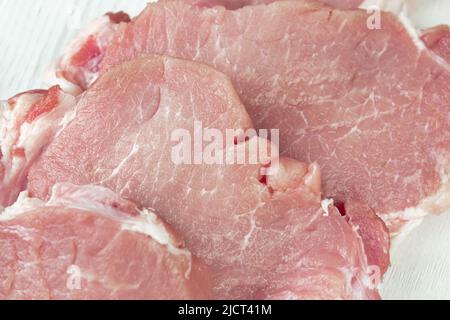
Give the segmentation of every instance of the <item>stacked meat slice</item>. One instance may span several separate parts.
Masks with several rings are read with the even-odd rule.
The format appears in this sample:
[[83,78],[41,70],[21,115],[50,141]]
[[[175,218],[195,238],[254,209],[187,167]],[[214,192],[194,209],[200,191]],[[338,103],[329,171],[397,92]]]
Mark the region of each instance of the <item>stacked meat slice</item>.
[[102,65],[102,70],[145,53],[159,53],[207,63],[230,76],[257,128],[280,128],[282,154],[307,162],[317,161],[322,169],[325,195],[345,203],[350,198],[356,198],[366,203],[384,219],[393,233],[429,213],[440,213],[450,208],[449,183],[449,152],[450,128],[447,120],[450,108],[450,67],[416,44],[420,39],[414,39],[392,14],[382,13],[382,30],[372,30],[367,26],[368,14],[361,10],[342,11],[309,1],[280,1],[266,5],[250,5],[237,10],[227,10],[221,7],[199,8],[176,0],[150,5],[119,34],[113,44],[106,52]]
[[[384,220],[394,235],[417,224],[426,214],[444,212],[450,208],[449,183],[449,150],[450,130],[448,122],[450,66],[424,48],[418,36],[414,36],[391,14],[381,13],[382,29],[376,31],[368,28],[369,13],[361,10],[338,10],[314,1],[186,1],[165,1],[151,5],[116,35],[112,45],[106,49],[100,68],[105,70],[114,65],[145,53],[163,54],[207,63],[230,76],[257,128],[281,130],[281,153],[306,162],[318,161],[323,173],[324,194],[344,204],[352,198],[364,202]],[[445,43],[447,30],[442,27],[423,35],[424,43],[445,59],[447,50]]]
[[[366,11],[334,9],[323,2],[339,8],[356,8],[361,1],[283,1],[165,0],[149,6],[132,21],[123,13],[104,16],[83,32],[57,64],[56,81],[66,90],[79,97],[72,96],[56,86],[47,91],[30,91],[2,103],[0,113],[0,200],[3,207],[11,206],[21,191],[28,190],[0,219],[0,250],[11,253],[0,257],[0,298],[31,298],[100,299],[125,298],[156,299],[378,299],[376,286],[389,266],[389,230],[393,235],[428,214],[449,210],[450,110],[450,67],[445,61],[447,30],[441,28],[424,33],[422,38],[433,54],[391,14],[382,13],[382,30],[368,29]],[[200,149],[214,145],[214,162],[182,163],[174,161],[175,132],[200,140]],[[257,129],[279,129],[281,146],[259,137],[242,134]],[[219,156],[242,153],[247,161],[229,163]],[[196,125],[215,133],[205,142]],[[183,151],[196,153],[199,141],[191,141]],[[74,290],[67,280],[79,280],[79,289]],[[269,149],[263,157],[254,147]],[[232,131],[232,139],[219,139]]]
[[[171,131],[182,128],[193,133],[194,119],[202,122],[205,127],[218,129],[224,133],[228,129],[251,129],[252,123],[227,77],[205,65],[158,56],[149,56],[126,63],[104,74],[81,98],[76,107],[73,119],[52,141],[30,171],[28,187],[32,196],[47,201],[60,180],[81,185],[102,185],[135,202],[141,207],[153,207],[186,241],[187,248],[207,265],[211,273],[214,298],[248,299],[259,298],[378,298],[374,284],[387,268],[389,239],[382,223],[375,224],[374,235],[379,241],[363,241],[357,230],[358,226],[371,225],[376,217],[370,210],[358,210],[361,220],[349,221],[328,203],[321,204],[320,175],[317,165],[308,165],[285,158],[277,159],[271,155],[254,164],[216,165],[177,165],[171,159]],[[226,149],[235,149],[236,155],[242,147],[249,154],[253,141],[266,145],[267,141],[256,137],[240,144],[220,145]],[[264,169],[276,162],[280,169],[273,175],[264,176]],[[123,258],[131,264],[138,263],[132,252],[122,251]],[[82,194],[78,194],[79,198],[87,198]],[[35,295],[32,289],[28,296]]]
[[[219,164],[207,165],[175,164],[172,160],[172,132],[182,128],[194,136],[194,119],[203,123],[203,127],[219,130],[225,136],[226,130],[247,130],[253,126],[229,79],[209,67],[191,62],[155,56],[150,56],[125,63],[104,74],[86,93],[79,102],[75,119],[53,142],[32,169],[29,178],[30,193],[45,200],[53,185],[65,180],[79,185],[90,184],[103,185],[144,207],[152,207],[184,237],[188,248],[209,265],[213,278],[215,297],[230,299],[280,298],[366,298],[374,295],[369,286],[370,262],[379,268],[379,275],[387,269],[389,240],[381,223],[376,230],[379,241],[366,250],[373,255],[368,257],[360,237],[352,225],[331,206],[322,208],[319,170],[316,165],[309,166],[293,160],[283,158],[279,160],[279,169],[275,175],[264,176],[261,170],[278,160],[272,155],[253,164]],[[235,149],[235,154],[243,147],[249,155],[253,142],[264,145],[262,139],[254,138],[242,144],[220,144],[220,148]],[[374,218],[373,212],[365,211],[362,225]]]
[[182,247],[182,242],[151,212],[138,210],[135,205],[118,197],[112,192],[103,188],[91,186],[80,187],[67,184],[54,186],[50,200],[46,202],[23,197],[0,217],[0,247],[2,254],[0,261],[0,299],[181,299],[211,298],[211,290],[207,270]]

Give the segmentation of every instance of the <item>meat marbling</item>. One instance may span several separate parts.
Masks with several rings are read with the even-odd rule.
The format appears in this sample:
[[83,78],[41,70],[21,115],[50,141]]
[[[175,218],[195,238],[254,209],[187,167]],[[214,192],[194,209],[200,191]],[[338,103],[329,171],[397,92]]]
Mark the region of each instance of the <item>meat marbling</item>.
[[[251,129],[252,123],[230,81],[226,76],[205,65],[162,56],[147,56],[128,62],[107,71],[81,98],[78,104],[76,117],[58,136],[29,172],[29,188],[32,195],[43,199],[47,198],[52,186],[64,180],[78,185],[93,184],[105,186],[143,207],[152,208],[180,234],[185,238],[187,247],[210,267],[214,286],[213,292],[216,298],[240,299],[266,298],[280,299],[289,298],[377,298],[378,294],[371,284],[372,264],[382,275],[389,262],[389,238],[382,223],[372,223],[378,218],[369,210],[358,211],[361,219],[348,222],[329,202],[321,203],[320,174],[317,164],[308,165],[288,158],[279,158],[279,170],[273,175],[264,176],[261,170],[276,163],[276,151],[252,164],[175,165],[170,155],[174,145],[170,134],[181,127],[193,134],[194,120],[202,121],[204,128],[214,128],[223,133],[228,129]],[[261,138],[254,137],[248,141],[221,145],[227,150],[248,150],[254,142],[269,143]],[[368,241],[358,234],[358,226],[366,222],[375,225],[371,239],[379,238],[377,242]]]
[[396,17],[389,13],[381,13],[382,29],[373,31],[367,27],[368,14],[361,10],[340,10],[305,0],[301,1],[278,1],[269,5],[246,6],[238,10],[228,10],[222,7],[207,8],[194,6],[178,1],[168,1],[149,5],[139,16],[132,20],[107,50],[102,65],[103,70],[145,53],[163,54],[210,64],[230,77],[252,118],[257,128],[280,128],[281,150],[284,155],[308,162],[317,161],[322,169],[325,196],[345,203],[350,197],[364,202],[385,220],[393,234],[419,221],[428,213],[441,213],[450,208],[449,157],[450,125],[448,120],[450,107],[450,68],[419,44],[421,39],[413,39]]

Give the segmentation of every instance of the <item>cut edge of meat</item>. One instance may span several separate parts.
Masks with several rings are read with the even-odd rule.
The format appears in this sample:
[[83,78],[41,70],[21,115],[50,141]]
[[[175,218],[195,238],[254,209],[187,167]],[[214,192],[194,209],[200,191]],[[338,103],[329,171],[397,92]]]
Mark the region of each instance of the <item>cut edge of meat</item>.
[[122,230],[126,230],[140,233],[148,236],[160,244],[167,247],[172,254],[181,255],[191,258],[191,253],[184,246],[184,241],[178,236],[176,236],[171,227],[164,222],[151,210],[146,208],[141,210],[133,203],[121,198],[112,191],[104,187],[92,185],[79,186],[68,183],[59,183],[53,186],[50,199],[46,201],[30,197],[28,191],[22,191],[16,202],[4,210],[3,214],[0,215],[0,221],[8,221],[13,219],[34,209],[42,207],[62,207],[95,212],[114,219],[118,221],[122,224]]
[[44,76],[44,81],[50,85],[58,84],[67,92],[75,95],[79,95],[89,87],[98,78],[98,67],[104,55],[106,48],[113,40],[115,33],[120,30],[131,21],[130,16],[122,11],[117,12],[109,12],[93,21],[83,28],[79,33],[69,44],[64,51],[62,56],[48,69]]
[[422,30],[421,37],[422,41],[424,42],[426,46],[441,58],[447,63],[450,64],[450,26],[446,25],[439,25],[429,29]]
[[[112,69],[107,71],[88,91],[80,100],[79,105],[85,105],[78,108],[84,115],[76,118],[79,126],[75,123],[71,123],[67,131],[58,137],[63,138],[66,134],[68,138],[66,144],[68,150],[72,149],[67,144],[75,140],[70,140],[70,134],[71,128],[78,132],[83,125],[89,124],[91,112],[98,113],[100,107],[106,115],[111,108],[117,112],[124,108],[132,115],[132,119],[137,114],[134,107],[142,107],[143,103],[140,99],[134,100],[137,104],[129,103],[123,103],[121,99],[114,98],[107,92],[121,92],[120,94],[124,96],[130,95],[134,98],[145,90],[150,91],[148,74],[154,75],[156,79],[153,80],[158,88],[162,71],[164,71],[164,81],[174,81],[174,79],[191,79],[196,88],[202,83],[204,78],[208,79],[210,84],[215,84],[213,88],[229,89],[229,93],[220,91],[221,96],[227,96],[225,110],[231,109],[231,116],[226,122],[223,118],[224,123],[223,126],[227,125],[241,127],[246,127],[252,124],[228,77],[207,65],[198,62],[155,55],[148,55],[125,63]],[[274,218],[269,214],[266,221],[278,231],[278,222],[282,224],[286,213],[286,218],[290,218],[290,215],[298,217],[294,221],[301,221],[302,209],[309,210],[304,212],[315,216],[319,216],[322,221],[329,219],[320,217],[321,212],[320,199],[320,171],[316,164],[306,165],[298,161],[281,158],[281,169],[276,176],[267,176],[267,188],[271,187],[275,192],[271,194],[265,190],[266,186],[259,185],[258,180],[260,171],[258,170],[271,162],[261,158],[256,167],[250,166],[249,171],[245,170],[239,170],[240,176],[235,178],[235,183],[239,183],[238,188],[246,188],[241,184],[243,179],[245,181],[244,172],[251,172],[250,179],[257,187],[253,193],[258,195],[252,200],[258,200],[257,207],[269,200],[263,200],[259,198],[262,192],[269,197],[273,196],[274,206],[269,202],[266,207],[265,205],[261,207],[261,214],[265,212],[273,212]],[[339,289],[337,297],[353,297],[358,298],[371,297],[375,297],[376,288],[367,289],[370,284],[370,280],[366,254],[363,241],[357,234],[357,231],[340,216],[333,207],[331,225],[338,226],[338,234],[346,234],[342,236],[343,244],[339,248],[339,242],[330,242],[325,245],[330,246],[331,256],[338,256],[337,261],[333,260],[323,263],[323,259],[318,262],[314,259],[314,254],[311,260],[312,268],[318,269],[317,277],[327,277],[320,274],[320,269],[327,270],[332,269],[330,279],[328,283],[333,288],[334,284]],[[176,228],[182,235],[186,237],[188,246],[194,254],[201,258],[205,258],[205,255],[191,247],[193,242],[188,232],[176,225],[177,221],[180,222],[184,220],[179,217],[177,218],[173,213],[169,213],[170,210],[165,209],[163,205],[159,205],[151,199],[144,199],[132,194],[134,188],[128,193],[123,193],[122,195],[144,207],[149,206],[154,207],[160,212],[162,217]],[[151,101],[145,101],[145,106],[154,105],[153,101],[164,101],[165,103],[159,104],[160,112],[155,115],[167,114],[164,110],[174,110],[172,101],[167,101],[165,96],[153,95]],[[133,148],[130,152],[126,151],[117,159],[117,163],[113,163],[107,166],[110,168],[115,168],[122,163],[124,159],[129,159],[131,153],[133,156]],[[137,124],[137,132],[142,132],[138,125],[143,125],[148,124],[150,118],[154,120],[155,113],[149,112],[148,118],[141,120],[131,122],[135,127]],[[120,136],[128,134],[127,125],[121,122],[119,136],[113,137],[107,134],[107,138],[111,138],[116,142],[121,140]],[[84,183],[99,183],[96,181],[104,181],[104,177],[97,176],[95,180],[90,180],[88,171],[81,174],[87,176],[86,181],[82,181],[72,180],[72,182],[83,184]],[[134,177],[139,185],[147,186],[144,184],[150,182],[145,178],[145,174],[152,175],[152,171],[144,171],[143,175]],[[153,194],[145,191],[142,193],[155,198],[168,197],[170,193],[166,191],[161,195],[156,192]],[[178,86],[172,90],[160,90],[169,97],[176,96]],[[103,139],[105,131],[103,129],[100,136],[94,132],[93,133],[97,138],[97,142],[106,146]],[[129,85],[128,90],[124,91],[115,90],[116,86],[123,88],[123,80]],[[279,202],[283,204],[285,200],[288,205],[288,208],[281,208],[280,211],[273,211],[280,208],[275,205]],[[209,101],[212,99],[207,95],[202,95],[202,101],[210,102],[210,110],[214,104]],[[93,166],[89,165],[90,161],[86,159],[82,162],[94,169],[99,160],[97,159],[93,162]],[[196,208],[210,208],[210,202],[204,202]],[[286,272],[289,276],[295,279],[295,271],[290,268]],[[114,186],[112,183],[107,186],[119,192],[123,186]],[[292,252],[300,253],[298,246],[292,243]],[[192,73],[201,75],[194,77],[198,82],[194,81],[192,77],[186,76]],[[138,86],[134,81],[142,81],[143,85],[147,89],[142,89],[142,86]],[[107,157],[111,152],[106,150],[99,154]],[[144,153],[145,159],[152,163],[152,159],[149,155]],[[65,164],[69,165],[70,160],[64,161],[65,156],[61,156],[58,160],[63,160]],[[89,137],[88,133],[78,142],[85,144],[84,138]],[[108,121],[105,117],[95,119],[101,122]],[[183,206],[175,208],[175,212],[183,212],[178,209],[186,207],[183,203]],[[224,212],[227,216],[234,206],[229,206],[230,209]],[[302,270],[302,264],[297,260],[297,267]],[[192,219],[189,219],[185,226],[191,226]],[[131,167],[130,172],[137,172],[136,167]],[[303,196],[309,201],[303,206]],[[73,152],[69,151],[69,157],[73,160]],[[143,144],[147,143],[145,137],[141,137]],[[91,123],[91,128],[96,128],[97,124]],[[168,215],[168,213],[176,217],[171,220]],[[197,233],[202,229],[196,228],[193,233]],[[69,177],[69,175],[60,174],[59,177]],[[174,117],[170,117],[170,123],[175,121]],[[165,68],[161,68],[160,63],[164,62]],[[290,223],[289,227],[297,226],[297,224]],[[244,197],[245,202],[254,203]],[[299,230],[305,226],[298,224]],[[260,290],[265,290],[264,282]],[[218,96],[215,90],[212,97]],[[170,174],[175,176],[172,167]],[[90,103],[90,99],[94,99],[95,103]],[[317,249],[317,254],[321,253],[321,249]],[[279,250],[276,250],[276,256],[279,256]],[[51,154],[51,147],[46,151]],[[177,180],[177,184],[182,184],[182,181]],[[32,194],[39,194],[34,189]],[[280,262],[280,267],[287,266]],[[110,177],[110,173],[107,172],[105,176]],[[319,244],[312,243],[313,248]],[[350,249],[348,253],[344,252],[347,248]],[[254,266],[253,269],[258,270],[258,266]],[[182,70],[189,71],[186,75]],[[210,79],[209,75],[214,76],[214,79]],[[126,139],[127,143],[134,140]],[[55,181],[49,184],[49,186],[54,185]],[[323,235],[332,237],[331,232],[327,235]],[[148,134],[152,133],[148,131],[142,131]],[[233,204],[238,201],[228,201]],[[324,221],[324,227],[329,224]],[[164,121],[157,124],[164,125]],[[45,195],[41,195],[43,199],[47,197]],[[218,220],[213,219],[212,221],[217,223]],[[253,232],[253,228],[249,234],[250,236]],[[289,239],[302,239],[294,237]],[[319,234],[316,239],[321,239]],[[242,207],[236,210],[244,210]],[[271,227],[267,230],[271,233]],[[327,252],[325,259],[329,257]],[[173,69],[178,72],[172,73]],[[48,169],[50,166],[43,165]],[[282,235],[281,239],[286,236],[288,235]],[[247,273],[243,276],[249,277]],[[217,80],[220,86],[216,85]],[[204,90],[209,93],[211,90]],[[173,128],[177,128],[176,123]],[[69,182],[72,178],[67,178]],[[229,196],[234,196],[232,192]],[[312,279],[317,279],[313,275]],[[303,278],[297,279],[299,282]],[[316,296],[321,296],[319,292]],[[97,146],[94,149],[98,151]],[[59,143],[55,142],[54,146]],[[234,144],[232,147],[237,148]],[[252,285],[249,283],[248,288]],[[132,79],[133,75],[136,79]],[[188,103],[186,107],[190,107]],[[132,181],[131,185],[135,185]],[[310,271],[307,266],[307,271]],[[247,142],[250,144],[251,140]],[[353,287],[355,291],[353,294]]]
[[25,189],[27,174],[30,167],[53,138],[68,125],[75,115],[76,98],[62,91],[58,85],[46,90],[33,90],[19,94],[0,104],[0,202],[0,206],[6,207],[14,202],[21,191]]
[[377,216],[373,210],[368,206],[366,204],[354,199],[349,199],[343,205],[344,211],[339,210],[346,218],[349,224],[356,230],[364,245],[364,250],[366,254],[367,260],[369,266],[378,266],[380,269],[380,276],[384,275],[390,265],[390,241],[389,230],[381,218]]
[[422,223],[424,218],[429,215],[438,215],[446,213],[450,207],[450,155],[446,156],[448,157],[442,156],[437,160],[438,165],[437,172],[439,172],[440,180],[440,187],[436,193],[422,199],[417,206],[407,208],[401,211],[386,213],[380,216],[381,217],[390,231],[392,237],[398,237],[402,238],[408,234]]
[[431,214],[437,215],[445,213],[450,207],[450,174],[446,174],[441,177],[444,181],[437,193],[421,200],[421,202],[415,207],[408,208],[402,211],[388,213],[381,216],[381,217],[390,231],[392,236],[395,237],[400,235],[404,236],[408,234],[422,223],[425,217]]
[[[117,223],[122,227],[118,230],[130,234],[134,233],[144,235],[149,241],[159,245],[168,253],[167,259],[178,259],[173,261],[158,261],[162,265],[166,264],[174,269],[172,275],[178,277],[181,283],[172,283],[179,292],[174,291],[171,295],[175,297],[187,295],[188,299],[203,299],[211,297],[211,282],[206,265],[195,257],[191,253],[184,245],[184,241],[166,224],[154,213],[148,209],[140,209],[133,203],[122,198],[109,189],[93,185],[79,186],[63,183],[53,186],[51,198],[47,201],[29,197],[27,190],[22,192],[15,203],[6,209],[0,217],[0,223],[7,224],[17,219],[26,218],[28,214],[39,214],[40,209],[47,210],[47,216],[53,212],[57,215],[58,210],[74,210],[73,214],[83,213],[102,216],[106,219]],[[36,293],[40,298],[40,291],[31,294],[33,298]],[[126,296],[129,287],[125,286],[124,292]],[[167,292],[165,295],[161,295],[161,299],[167,299]],[[110,272],[117,272],[113,265]],[[129,289],[133,291],[134,282]],[[89,273],[86,279],[90,280]],[[64,291],[59,293],[65,295]],[[85,294],[80,290],[81,295]],[[97,258],[102,259],[99,255]]]
[[149,209],[145,208],[141,210],[133,203],[121,198],[112,191],[104,187],[92,185],[79,186],[68,183],[60,183],[53,186],[50,199],[45,206],[61,206],[83,210],[90,210],[114,217],[120,221],[122,225],[122,229],[141,233],[149,236],[160,244],[168,247],[169,251],[175,254],[180,254],[190,256],[190,252],[184,248],[184,241],[173,232],[170,227],[165,223],[153,212]]

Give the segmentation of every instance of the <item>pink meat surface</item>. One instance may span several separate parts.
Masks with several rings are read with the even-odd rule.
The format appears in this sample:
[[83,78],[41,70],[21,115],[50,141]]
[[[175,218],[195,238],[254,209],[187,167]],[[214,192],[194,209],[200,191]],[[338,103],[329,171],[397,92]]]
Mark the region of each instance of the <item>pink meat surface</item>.
[[36,199],[24,198],[8,209],[0,218],[0,299],[36,299],[40,300],[53,299],[57,300],[76,299],[205,299],[210,297],[211,289],[206,268],[191,256],[190,252],[182,248],[182,241],[152,213],[146,210],[140,212],[135,205],[118,197],[111,191],[100,187],[90,186],[78,187],[66,184],[54,186],[51,198],[47,203]]
[[363,4],[363,0],[319,0],[319,1],[335,7],[337,8],[346,9],[357,9],[362,2]]
[[426,46],[438,55],[443,58],[446,62],[450,64],[450,27],[446,25],[441,25],[436,27],[423,31],[421,38],[424,42]]
[[71,114],[76,103],[76,99],[72,96],[63,92],[59,87],[55,86],[47,90],[35,90],[19,94],[5,102],[0,102],[0,209],[8,206],[15,202],[19,193],[26,188],[26,180],[29,168],[40,155],[45,148],[59,131],[63,128]]
[[450,107],[450,68],[424,50],[419,49],[401,23],[390,13],[381,13],[382,30],[370,30],[367,26],[368,13],[361,10],[343,11],[305,0],[301,1],[278,1],[269,5],[248,6],[237,10],[227,10],[221,7],[209,8],[193,6],[177,0],[151,4],[123,30],[112,46],[108,48],[102,66],[103,70],[144,53],[157,53],[206,63],[229,75],[257,128],[280,128],[281,150],[284,155],[306,162],[317,161],[321,167],[325,196],[344,202],[351,198],[364,202],[384,219],[393,233],[429,213],[441,213],[450,208],[449,158],[450,124],[448,120]]
[[[252,124],[229,79],[206,65],[160,56],[149,56],[125,63],[105,73],[83,96],[78,104],[76,117],[51,145],[33,168],[29,176],[30,193],[45,200],[54,184],[65,180],[78,185],[93,184],[105,186],[143,207],[154,208],[186,241],[187,247],[211,268],[215,298],[239,299],[330,298],[378,298],[376,290],[372,290],[369,261],[375,261],[366,255],[365,244],[355,228],[332,206],[321,204],[320,175],[317,165],[308,165],[286,158],[279,159],[279,170],[273,175],[269,175],[261,169],[274,166],[278,159],[275,152],[252,163],[238,164],[176,164],[173,160],[173,131],[183,129],[194,136],[194,120],[203,122],[203,127],[225,134],[225,130],[250,129]],[[232,136],[231,143],[218,143],[224,152],[244,150],[247,156],[253,143],[268,144],[267,140],[255,137],[241,143]],[[377,254],[388,255],[388,245],[380,243]],[[368,222],[377,218],[370,212],[366,212]],[[381,238],[386,235],[384,228],[377,228]],[[375,265],[383,271],[388,265]]]
[[[232,10],[241,8],[245,6],[264,4],[268,4],[283,0],[181,0],[184,2],[193,5],[201,7],[207,7],[222,6],[228,9]],[[317,0],[317,1],[333,6],[337,8],[346,9],[356,9],[364,0]],[[160,2],[165,1],[174,1],[172,0],[160,0]]]

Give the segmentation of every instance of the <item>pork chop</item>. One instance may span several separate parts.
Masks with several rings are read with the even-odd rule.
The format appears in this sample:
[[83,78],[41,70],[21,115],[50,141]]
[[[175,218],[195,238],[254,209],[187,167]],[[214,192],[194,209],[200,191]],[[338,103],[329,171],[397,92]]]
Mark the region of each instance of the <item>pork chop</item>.
[[324,196],[343,202],[353,198],[364,202],[385,220],[393,234],[420,220],[428,213],[441,213],[450,208],[449,162],[450,136],[449,112],[450,108],[450,68],[417,43],[393,14],[381,13],[382,29],[373,31],[367,27],[368,14],[361,10],[342,11],[306,0],[300,1],[278,1],[269,5],[246,6],[238,10],[228,10],[222,7],[207,8],[194,6],[178,1],[169,1],[149,5],[138,17],[132,20],[107,50],[102,65],[103,70],[145,53],[163,54],[208,63],[229,76],[258,128],[280,128],[282,154],[306,162],[317,161],[322,169]]
[[190,252],[182,247],[182,241],[151,212],[147,210],[140,211],[134,204],[118,197],[111,191],[104,188],[92,186],[77,187],[72,185],[64,184],[54,186],[50,200],[46,202],[25,197],[13,206],[8,208],[0,218],[0,299],[74,300],[133,299],[205,299],[210,298],[211,289],[207,269],[191,256]]
[[[109,70],[82,96],[78,104],[76,117],[58,136],[31,170],[29,177],[29,190],[33,196],[46,200],[53,185],[65,181],[80,185],[93,184],[105,186],[143,207],[152,208],[180,234],[185,238],[187,247],[210,267],[214,286],[214,297],[222,299],[300,299],[377,298],[378,294],[371,284],[372,264],[382,274],[388,266],[389,238],[381,222],[373,231],[379,241],[374,245],[364,243],[356,225],[348,222],[329,202],[321,204],[320,173],[316,164],[308,165],[289,158],[277,158],[276,146],[261,138],[244,139],[239,130],[253,129],[250,118],[227,77],[206,65],[162,56],[147,56],[125,63]],[[215,130],[216,136],[225,136],[227,129],[237,133],[226,142],[212,139],[206,145],[216,144],[215,154],[254,154],[254,147],[267,145],[271,153],[250,162],[250,157],[243,163],[200,162],[195,164],[174,162],[173,151],[179,141],[173,140],[173,133],[182,131],[196,137],[195,121],[203,123],[203,127]],[[360,212],[368,223],[377,218],[370,211]]]

